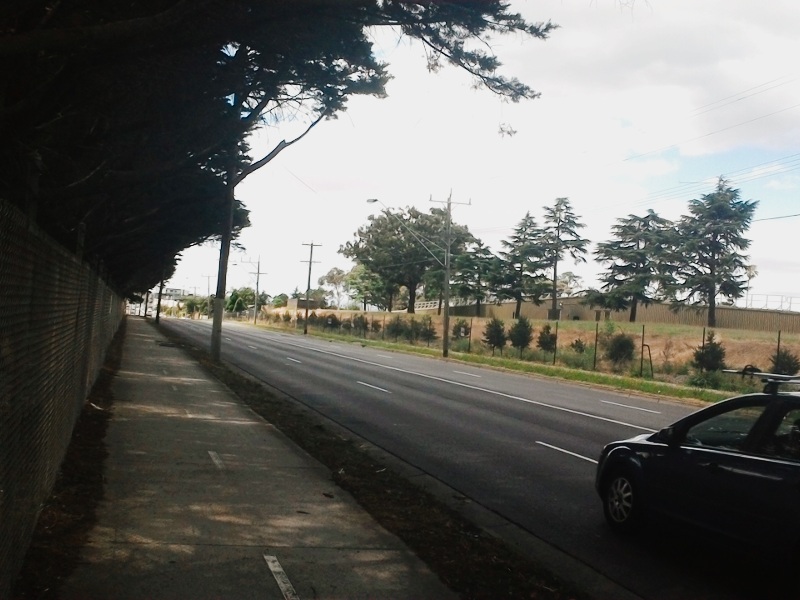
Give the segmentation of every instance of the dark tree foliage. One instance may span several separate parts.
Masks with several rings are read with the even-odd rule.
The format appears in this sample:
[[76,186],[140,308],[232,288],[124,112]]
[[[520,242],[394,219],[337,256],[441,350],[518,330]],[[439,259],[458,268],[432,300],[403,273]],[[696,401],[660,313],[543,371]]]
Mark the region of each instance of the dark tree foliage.
[[537,337],[537,347],[546,352],[556,352],[557,338],[556,334],[552,332],[552,328],[549,324],[545,324]]
[[607,270],[601,276],[602,292],[594,291],[587,295],[588,304],[617,311],[630,308],[630,322],[636,322],[638,305],[650,305],[670,282],[671,272],[668,262],[668,238],[673,226],[671,222],[658,216],[652,209],[644,216],[630,215],[617,221],[612,230],[613,239],[598,244],[594,255],[607,266]]
[[589,240],[580,237],[579,230],[585,227],[574,212],[568,198],[557,198],[552,206],[544,206],[544,225],[542,229],[542,239],[544,246],[544,261],[550,269],[552,274],[551,307],[552,318],[557,318],[558,308],[558,265],[566,256],[570,256],[576,263],[586,261],[584,256]]
[[456,340],[470,337],[471,329],[470,324],[464,318],[460,318],[455,320],[455,322],[452,327],[451,336],[454,340]]
[[680,304],[702,304],[708,306],[708,327],[716,326],[716,304],[719,296],[733,300],[744,295],[747,284],[746,272],[748,256],[743,253],[751,244],[743,235],[749,229],[757,202],[740,200],[740,191],[732,188],[724,179],[720,178],[715,191],[689,202],[689,214],[682,217],[677,225],[672,242],[673,253],[670,262],[674,268],[674,277],[670,287],[673,299]]
[[498,299],[512,299],[516,301],[514,316],[520,316],[522,302],[530,300],[537,304],[541,304],[541,296],[547,292],[548,284],[544,269],[548,266],[545,257],[545,248],[541,230],[532,216],[528,212],[516,227],[510,239],[501,241],[505,250],[501,253],[497,266],[493,271],[492,289]]
[[533,327],[530,322],[526,317],[521,317],[509,328],[508,337],[512,347],[518,349],[521,358],[523,350],[529,347],[533,339]]
[[[366,271],[375,275],[386,289],[406,288],[409,297],[407,311],[413,314],[418,288],[423,281],[434,282],[443,279],[443,267],[445,255],[445,213],[439,209],[432,209],[428,214],[411,207],[404,210],[395,211],[385,208],[380,214],[370,216],[368,224],[359,228],[353,241],[340,247],[339,252],[363,266]],[[451,254],[455,257],[462,253],[466,244],[473,239],[466,227],[451,223],[450,245]]]
[[692,366],[702,372],[720,371],[726,367],[725,360],[725,350],[721,342],[716,341],[714,331],[708,331],[706,338],[705,343],[694,351],[693,356]]
[[520,81],[498,75],[499,60],[482,43],[497,34],[521,33],[544,40],[555,27],[549,23],[529,24],[499,0],[442,2],[383,0],[296,0],[290,3],[249,0],[145,0],[134,2],[32,0],[1,3],[0,17],[0,198],[19,206],[36,223],[71,250],[103,264],[110,279],[124,295],[147,289],[169,273],[180,250],[222,235],[227,228],[230,202],[234,202],[233,232],[249,225],[246,211],[232,199],[234,185],[292,143],[280,142],[267,156],[253,157],[245,140],[258,127],[278,124],[286,114],[299,115],[312,125],[346,109],[347,99],[354,94],[385,95],[386,66],[374,57],[370,35],[373,27],[389,26],[424,43],[431,69],[446,61],[466,70],[489,90],[513,100],[538,96]]
[[778,374],[789,375],[796,375],[800,369],[800,358],[795,354],[788,350],[780,349],[770,358],[771,364],[770,372]]
[[501,354],[508,340],[503,321],[495,317],[488,322],[485,327],[483,339],[484,343],[492,349],[492,355],[494,355],[496,349],[499,349]]
[[394,316],[389,322],[386,327],[386,333],[392,337],[393,337],[395,341],[402,335],[404,335],[407,328],[406,322],[399,316]]
[[426,316],[422,318],[421,324],[420,337],[429,347],[431,342],[438,339],[438,334],[435,326],[430,316]]
[[490,283],[493,279],[498,268],[498,263],[497,259],[488,247],[483,244],[480,239],[476,239],[468,244],[464,252],[456,257],[454,263],[453,282],[456,295],[461,298],[475,301],[475,315],[480,316],[481,305],[490,296]]
[[635,347],[635,343],[633,337],[622,332],[618,332],[610,337],[605,345],[605,358],[612,362],[615,370],[618,370],[633,359]]

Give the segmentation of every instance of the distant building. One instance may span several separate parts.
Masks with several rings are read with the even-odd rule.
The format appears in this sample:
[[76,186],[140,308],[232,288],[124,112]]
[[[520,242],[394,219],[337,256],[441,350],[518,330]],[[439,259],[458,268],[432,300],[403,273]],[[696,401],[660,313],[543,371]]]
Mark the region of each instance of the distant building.
[[323,308],[320,301],[311,299],[307,301],[305,298],[288,298],[286,309],[290,311],[305,310],[308,301],[308,310],[316,310]]

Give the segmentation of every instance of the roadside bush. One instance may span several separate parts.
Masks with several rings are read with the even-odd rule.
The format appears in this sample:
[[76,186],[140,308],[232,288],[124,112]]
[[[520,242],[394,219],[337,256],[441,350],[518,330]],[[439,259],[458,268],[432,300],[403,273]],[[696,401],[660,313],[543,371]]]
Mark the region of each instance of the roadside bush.
[[455,352],[459,352],[466,353],[471,351],[470,343],[468,338],[457,338],[452,341],[451,345],[451,349]]
[[404,320],[397,314],[389,323],[386,328],[386,333],[397,341],[399,337],[404,335],[406,328],[406,324]]
[[721,389],[725,379],[721,371],[698,371],[689,378],[688,381],[689,385],[700,388],[709,389]]
[[520,317],[509,330],[508,335],[512,347],[518,349],[520,358],[524,349],[528,348],[533,339],[533,327],[526,317]]
[[581,338],[577,338],[570,343],[569,346],[576,354],[581,354],[585,353],[586,349],[586,345],[585,341]]
[[285,311],[282,316],[282,319],[284,323],[290,323],[292,319],[291,314],[289,311]]
[[779,350],[770,358],[771,364],[771,372],[776,374],[791,375],[797,374],[800,369],[800,359],[798,356],[787,350]]
[[726,368],[725,359],[725,350],[721,343],[715,340],[715,335],[713,331],[708,331],[705,344],[694,351],[692,365],[696,369],[701,372],[705,372],[720,371]]
[[341,324],[341,322],[338,316],[334,314],[328,314],[322,319],[324,329],[331,329],[338,330]]
[[314,326],[318,325],[320,319],[318,315],[317,315],[315,311],[312,311],[309,315],[308,319],[308,323],[310,326]]
[[607,342],[605,348],[604,357],[611,362],[615,371],[618,371],[633,359],[635,347],[635,343],[633,337],[622,332],[618,332],[610,337]]
[[346,333],[350,333],[353,327],[353,322],[349,319],[343,319],[341,322],[340,329]]
[[376,333],[380,332],[382,328],[382,324],[381,321],[377,321],[373,318],[371,321],[371,331],[372,331]]
[[493,357],[495,353],[495,351],[498,347],[502,356],[502,351],[507,341],[507,336],[505,330],[503,321],[495,317],[494,316],[486,325],[483,338],[484,343],[491,348]]
[[591,349],[590,351],[577,352],[570,348],[571,351],[561,352],[559,356],[559,362],[565,366],[570,368],[584,370],[592,370],[594,361],[594,353]]
[[420,332],[420,337],[429,347],[431,342],[439,338],[436,329],[430,316],[425,316],[422,320]]
[[352,326],[355,331],[360,335],[365,335],[368,328],[368,322],[366,316],[362,315],[357,315],[352,318]]
[[406,323],[406,325],[403,334],[407,341],[412,344],[415,344],[418,339],[420,338],[422,329],[422,324],[413,317]]
[[456,340],[464,338],[468,338],[470,334],[470,325],[465,319],[459,318],[455,322],[452,328],[452,336],[453,340]]
[[547,323],[537,337],[537,347],[546,352],[556,352],[557,337],[556,334],[551,332],[551,326]]

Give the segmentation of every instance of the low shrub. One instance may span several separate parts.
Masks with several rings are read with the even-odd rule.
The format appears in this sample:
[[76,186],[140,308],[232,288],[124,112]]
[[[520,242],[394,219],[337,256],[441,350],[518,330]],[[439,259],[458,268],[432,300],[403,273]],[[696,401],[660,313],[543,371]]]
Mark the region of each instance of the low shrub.
[[770,372],[778,374],[789,375],[796,375],[800,369],[800,359],[798,356],[787,350],[779,350],[770,358],[771,364]]
[[551,332],[551,326],[547,324],[544,325],[542,330],[539,334],[537,340],[537,347],[546,352],[556,352],[557,337],[556,334]]

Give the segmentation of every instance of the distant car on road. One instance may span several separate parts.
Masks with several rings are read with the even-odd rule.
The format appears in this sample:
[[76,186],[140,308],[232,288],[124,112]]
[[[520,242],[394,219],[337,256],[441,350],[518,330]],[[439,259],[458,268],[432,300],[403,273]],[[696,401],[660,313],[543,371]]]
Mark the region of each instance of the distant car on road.
[[600,454],[594,485],[602,500],[606,520],[615,530],[630,531],[642,524],[646,516],[660,515],[679,520],[746,543],[794,554],[800,551],[800,393],[781,391],[780,386],[800,384],[800,376],[786,376],[764,373],[749,373],[765,381],[764,392],[731,398],[698,411],[657,432],[607,444]]

